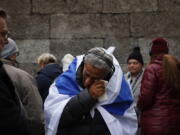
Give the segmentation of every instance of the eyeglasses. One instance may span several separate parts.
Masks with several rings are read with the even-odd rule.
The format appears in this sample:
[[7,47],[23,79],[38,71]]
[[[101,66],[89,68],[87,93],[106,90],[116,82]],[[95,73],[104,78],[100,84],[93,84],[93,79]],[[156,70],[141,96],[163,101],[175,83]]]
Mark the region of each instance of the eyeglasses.
[[10,35],[9,31],[5,31],[7,32],[0,32],[0,34],[2,37],[7,39]]

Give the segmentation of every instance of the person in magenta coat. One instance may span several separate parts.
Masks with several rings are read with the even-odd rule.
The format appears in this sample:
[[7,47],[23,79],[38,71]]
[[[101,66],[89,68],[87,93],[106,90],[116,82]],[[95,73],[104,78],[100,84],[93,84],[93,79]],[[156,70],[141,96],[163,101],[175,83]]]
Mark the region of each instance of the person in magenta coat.
[[180,135],[180,65],[177,59],[173,56],[168,54],[169,50],[168,43],[165,39],[161,38],[157,38],[152,41],[152,45],[150,51],[151,60],[150,63],[145,70],[143,78],[141,83],[141,87],[140,94],[138,102],[138,107],[141,111],[140,119],[141,131],[141,135]]

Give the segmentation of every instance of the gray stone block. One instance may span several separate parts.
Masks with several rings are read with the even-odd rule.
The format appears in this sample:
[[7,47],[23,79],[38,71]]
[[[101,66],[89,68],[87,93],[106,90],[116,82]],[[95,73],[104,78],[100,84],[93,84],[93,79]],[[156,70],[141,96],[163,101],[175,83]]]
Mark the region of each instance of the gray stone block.
[[86,37],[100,37],[101,35],[101,30],[100,15],[96,14],[60,14],[58,15],[53,15],[51,18],[51,38],[69,38]]
[[127,64],[120,64],[122,70],[124,74],[127,72],[128,72]]
[[106,13],[126,13],[135,12],[139,12],[156,11],[157,9],[157,0],[104,0],[103,3],[103,12]]
[[105,41],[104,45],[106,49],[107,48],[110,46],[115,46],[116,48],[113,54],[114,54],[120,64],[125,64],[127,63],[127,59],[132,50],[133,47],[137,45],[136,41],[137,43],[136,39],[130,38],[121,38],[109,37],[111,38],[106,38]]
[[180,1],[178,0],[159,0],[159,9],[157,10],[162,11],[169,11],[167,12],[172,11],[179,12],[180,10]]
[[174,55],[180,62],[180,38],[167,38],[168,42],[169,42],[170,54]]
[[57,57],[60,62],[62,58],[65,54],[69,53],[73,55],[74,56],[80,55],[85,53],[90,49],[94,47],[102,47],[103,45],[103,39],[60,39],[58,40],[51,40],[50,52],[56,55],[54,56],[58,56]]
[[179,37],[180,33],[180,17],[179,19],[180,13],[176,12],[159,12],[157,13],[135,13],[131,15],[131,35],[134,37],[155,37],[159,36],[168,37]]
[[31,4],[30,0],[1,0],[0,3],[0,8],[2,8],[6,10],[8,12],[6,13],[17,14],[27,14],[31,12]]
[[153,39],[152,37],[152,39],[148,38],[139,38],[138,40],[140,48],[141,48],[141,53],[143,57],[143,59],[145,64],[149,63],[150,59],[149,53],[151,46],[152,45],[150,45]]
[[102,0],[32,0],[33,6],[33,13],[41,13],[45,14],[50,13],[96,13],[102,11]]
[[16,42],[18,46],[20,53],[20,55],[19,55],[17,60],[21,63],[36,63],[36,61],[39,55],[43,54],[41,53],[49,52],[49,47],[50,43],[49,40],[17,40]]
[[49,16],[43,15],[11,15],[11,19],[9,21],[9,29],[11,33],[12,36],[17,39],[28,39],[32,38],[36,39],[49,38]]
[[104,14],[103,16],[102,14],[102,19],[103,31],[104,35],[111,35],[111,36],[119,38],[120,37],[129,37],[130,35],[129,27],[130,27],[129,15],[127,14]]
[[24,70],[30,74],[34,77],[36,76],[38,71],[39,71],[40,68],[39,68],[38,64],[34,63],[20,63],[19,66],[20,69]]

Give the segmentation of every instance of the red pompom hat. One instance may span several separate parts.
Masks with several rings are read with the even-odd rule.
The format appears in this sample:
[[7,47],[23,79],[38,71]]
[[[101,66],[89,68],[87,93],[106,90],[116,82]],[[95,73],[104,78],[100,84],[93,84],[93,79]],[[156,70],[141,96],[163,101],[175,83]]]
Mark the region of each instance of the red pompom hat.
[[159,38],[154,39],[151,44],[150,55],[150,56],[154,54],[161,54],[162,53],[167,54],[169,51],[168,42],[164,39],[159,37]]

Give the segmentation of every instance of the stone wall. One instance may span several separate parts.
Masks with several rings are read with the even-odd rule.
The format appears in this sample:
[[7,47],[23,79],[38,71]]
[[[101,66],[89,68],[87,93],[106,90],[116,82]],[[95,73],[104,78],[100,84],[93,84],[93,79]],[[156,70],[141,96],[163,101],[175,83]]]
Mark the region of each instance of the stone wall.
[[169,41],[171,53],[179,58],[180,60],[180,0],[1,0],[0,7],[5,9],[9,14],[9,29],[12,36],[16,41],[20,50],[20,55],[18,59],[20,62],[22,68],[33,74],[37,71],[36,59],[42,52],[49,52],[54,54],[58,58],[59,62],[66,53],[70,53],[73,55],[81,54],[85,52],[89,49],[95,46],[99,46],[107,48],[109,46],[116,46],[115,55],[122,66],[124,71],[126,71],[126,60],[133,47],[137,45],[141,47],[145,62],[148,63],[149,59],[149,44],[152,39],[160,36],[165,38]]

